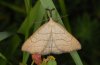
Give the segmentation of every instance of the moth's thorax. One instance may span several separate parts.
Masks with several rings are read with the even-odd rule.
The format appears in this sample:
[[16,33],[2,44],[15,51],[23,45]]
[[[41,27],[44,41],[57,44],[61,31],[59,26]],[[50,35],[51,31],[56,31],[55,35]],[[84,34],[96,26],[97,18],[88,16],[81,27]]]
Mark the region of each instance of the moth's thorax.
[[55,22],[51,17],[48,23],[48,25],[53,26],[55,25]]

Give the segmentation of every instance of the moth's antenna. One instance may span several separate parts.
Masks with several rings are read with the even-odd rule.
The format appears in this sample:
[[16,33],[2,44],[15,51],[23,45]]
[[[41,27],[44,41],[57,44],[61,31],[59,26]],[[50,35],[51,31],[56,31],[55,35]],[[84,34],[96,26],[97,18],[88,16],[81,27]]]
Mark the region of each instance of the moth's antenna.
[[68,15],[62,15],[61,18],[69,17],[68,16]]
[[46,8],[49,18],[52,17],[52,11],[56,9],[55,8],[49,9],[50,8]]

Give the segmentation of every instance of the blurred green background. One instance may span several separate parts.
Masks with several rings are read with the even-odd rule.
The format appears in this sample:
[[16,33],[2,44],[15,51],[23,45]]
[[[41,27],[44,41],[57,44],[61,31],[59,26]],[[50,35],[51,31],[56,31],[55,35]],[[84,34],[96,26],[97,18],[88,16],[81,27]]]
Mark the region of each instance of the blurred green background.
[[[43,15],[45,13],[44,10],[38,8],[42,8],[41,7],[37,1],[38,0],[33,0],[31,1],[33,9],[31,11],[30,15],[28,15],[27,11],[25,11],[26,6],[25,5],[24,0],[0,0],[0,65],[20,65],[18,64],[22,62],[22,54],[21,47],[23,43],[25,40],[25,38],[31,35],[33,31],[34,31],[44,22],[45,18]],[[79,51],[78,52],[82,60],[84,65],[100,65],[100,0],[53,0],[54,3],[61,17],[66,28],[67,30],[67,28],[71,30],[73,35],[79,40],[82,46],[82,49]],[[55,56],[58,63],[58,65],[75,65],[74,61],[72,60],[70,55],[65,53],[66,54],[54,55]],[[29,25],[27,22],[24,24],[23,24],[25,17],[27,20],[28,16],[30,17],[29,20],[30,21],[31,21]],[[30,56],[27,64],[30,65],[31,61],[32,61]],[[33,23],[33,21],[40,21],[37,23]],[[37,6],[36,4],[37,2]]]

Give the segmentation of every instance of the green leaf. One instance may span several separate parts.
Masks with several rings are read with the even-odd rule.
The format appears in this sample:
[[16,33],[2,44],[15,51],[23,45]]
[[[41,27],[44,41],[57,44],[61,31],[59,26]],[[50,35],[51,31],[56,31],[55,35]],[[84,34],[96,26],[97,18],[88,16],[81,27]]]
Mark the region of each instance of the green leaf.
[[48,62],[44,61],[40,64],[43,65],[47,65],[47,63]]
[[2,53],[0,53],[0,65],[6,65],[8,63],[10,65],[12,65]]
[[62,12],[63,16],[66,16],[66,17],[61,18],[64,20],[64,24],[66,28],[69,32],[71,32],[71,28],[68,20],[68,17],[65,15],[68,15],[67,12],[66,6],[64,0],[58,0],[61,10],[61,14]]
[[69,53],[71,54],[71,55],[76,64],[77,65],[83,65],[83,64],[77,52],[78,51],[74,51]]
[[47,65],[57,65],[57,64],[56,60],[49,60],[47,63]]
[[26,9],[27,15],[29,13],[31,8],[32,8],[32,1],[30,0],[24,0]]
[[14,54],[21,42],[21,40],[17,34],[15,34],[11,39],[11,44],[10,42],[9,47],[10,55],[8,56],[12,56]]
[[[6,46],[6,44],[2,44],[5,45],[4,47],[5,47],[5,49],[2,49],[1,47],[0,51],[2,51],[3,54],[0,53],[0,63],[1,65],[6,65],[7,64],[7,65],[9,64],[9,65],[13,64],[9,61],[14,58],[14,53],[15,53],[20,43],[20,42],[21,41],[18,35],[15,34],[15,35],[10,34],[13,36],[9,38],[6,43],[8,43],[8,46]],[[7,36],[7,35],[5,34]],[[7,33],[7,32],[6,32]],[[9,40],[9,41],[8,41]],[[3,55],[4,54],[4,55]]]
[[0,41],[1,41],[11,36],[13,34],[9,32],[0,32]]
[[[41,3],[44,8],[49,8],[52,9],[52,8],[55,8],[54,4],[53,3],[52,0],[40,0],[41,1]],[[78,53],[76,53],[76,51],[75,52],[73,51],[73,53],[70,53],[72,57],[73,56],[72,58],[77,60],[74,60],[76,64],[76,65],[83,65],[81,60],[80,57],[78,56]],[[58,22],[61,23],[64,26],[62,21],[58,13],[57,10],[52,14],[54,19],[55,19],[55,16],[57,20],[59,18],[59,21]],[[55,13],[57,14],[55,15]],[[74,57],[75,55],[76,57]],[[57,16],[56,15],[57,15]],[[77,58],[76,57],[77,57]]]
[[[43,17],[45,13],[45,11],[41,5],[42,4],[38,1],[34,7],[32,8],[31,9],[31,10],[28,15],[24,22],[22,24],[19,30],[17,31],[20,33],[24,34],[25,35],[25,39],[29,36],[29,32],[31,28],[33,25],[34,24],[35,24],[34,27],[35,30],[41,25]],[[27,62],[29,55],[29,53],[24,52],[23,55],[23,63],[25,64]]]
[[[28,16],[27,17],[24,21],[19,29],[18,32],[24,34],[26,37],[29,33],[30,28],[31,28],[34,22],[37,22],[39,20],[39,21],[42,21],[42,19],[41,18],[43,18],[43,16],[45,11],[43,11],[44,9],[42,7],[41,8],[37,8],[40,7],[42,5],[40,4],[39,0],[34,7],[31,10]],[[27,19],[30,21],[27,21]],[[40,9],[42,9],[41,11]],[[37,12],[37,13],[36,12]],[[29,19],[28,18],[29,18]],[[39,24],[39,23],[38,24]]]
[[[5,57],[6,59],[3,59],[3,60],[1,59],[1,61],[0,62],[2,62],[3,61],[4,63],[7,63],[7,64],[10,63],[11,64],[9,61],[13,60],[14,59],[15,61],[14,62],[16,62],[16,59],[14,59],[15,58],[15,53],[18,48],[18,46],[19,46],[20,42],[22,41],[20,40],[19,36],[16,34],[10,38],[10,37],[8,43],[9,44],[6,48],[6,49],[4,49],[4,52],[3,49],[1,49],[6,57]],[[17,53],[16,55],[18,55]],[[3,60],[5,60],[5,62]],[[7,60],[7,59],[9,59]],[[4,44],[5,45],[5,44]]]
[[0,57],[5,60],[7,60],[5,56],[1,53],[0,52]]

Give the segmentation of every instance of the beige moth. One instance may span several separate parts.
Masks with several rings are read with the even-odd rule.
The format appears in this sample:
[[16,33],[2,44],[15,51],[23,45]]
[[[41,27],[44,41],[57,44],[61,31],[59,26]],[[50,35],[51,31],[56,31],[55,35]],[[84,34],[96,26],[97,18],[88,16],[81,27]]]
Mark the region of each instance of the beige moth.
[[81,49],[81,45],[80,44],[76,38],[73,38],[75,37],[71,35],[63,26],[56,22],[51,19],[53,18],[50,18],[50,20],[39,28],[39,29],[28,38],[22,46],[22,51],[25,51],[32,54],[37,53],[41,54],[42,55],[51,54],[49,53],[58,54],[69,52],[76,50],[77,50]]

